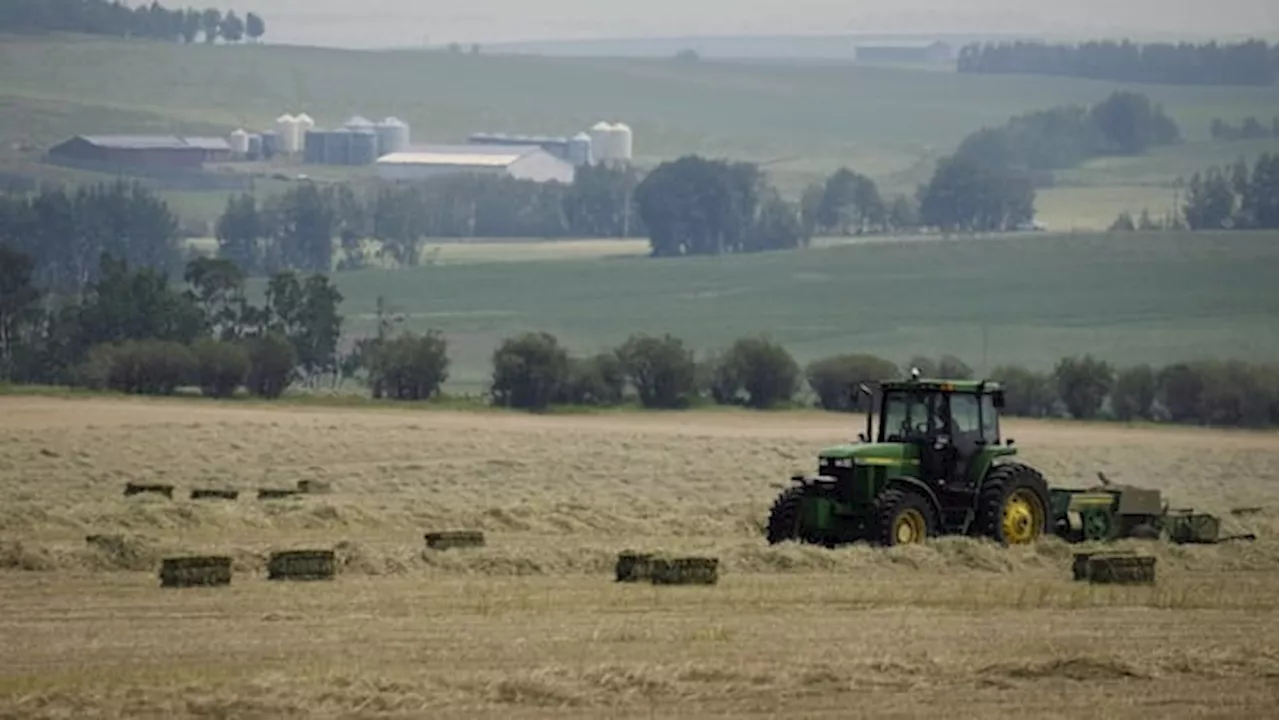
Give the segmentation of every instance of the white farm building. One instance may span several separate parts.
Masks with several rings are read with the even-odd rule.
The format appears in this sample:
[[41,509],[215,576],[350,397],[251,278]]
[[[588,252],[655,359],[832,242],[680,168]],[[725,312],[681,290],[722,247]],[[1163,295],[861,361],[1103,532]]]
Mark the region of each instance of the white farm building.
[[394,181],[414,181],[455,173],[475,173],[504,174],[514,178],[542,182],[557,181],[567,184],[572,183],[574,176],[574,165],[537,146],[468,145],[438,145],[417,147],[401,152],[391,153],[378,158],[375,165],[378,178]]

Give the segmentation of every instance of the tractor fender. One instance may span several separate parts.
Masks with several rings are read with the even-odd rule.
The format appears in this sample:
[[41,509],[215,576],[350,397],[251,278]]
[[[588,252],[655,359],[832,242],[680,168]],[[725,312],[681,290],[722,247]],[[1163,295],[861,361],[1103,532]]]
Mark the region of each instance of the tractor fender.
[[913,491],[925,497],[928,501],[937,517],[942,517],[942,508],[936,494],[925,482],[917,478],[909,476],[896,476],[889,479],[886,484],[886,488],[895,488]]

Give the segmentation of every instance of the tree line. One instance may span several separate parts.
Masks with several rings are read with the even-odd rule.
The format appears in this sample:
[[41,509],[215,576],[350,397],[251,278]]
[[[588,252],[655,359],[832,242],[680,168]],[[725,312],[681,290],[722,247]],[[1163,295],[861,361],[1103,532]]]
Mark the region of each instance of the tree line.
[[1039,171],[1071,168],[1093,157],[1143,154],[1153,147],[1177,144],[1182,140],[1180,129],[1159,104],[1153,102],[1144,94],[1117,90],[1101,101],[1091,105],[1068,105],[1014,116],[1001,127],[980,129],[964,138],[957,148],[956,154],[984,157],[989,161],[1028,171]]
[[1117,91],[1092,106],[1063,106],[1016,116],[1000,127],[979,129],[966,137],[952,154],[940,160],[930,181],[918,190],[920,223],[949,233],[1002,231],[1024,226],[1034,218],[1035,188],[1053,184],[1052,171],[1073,166],[1097,156],[1142,154],[1152,147],[1180,142],[1182,136],[1176,124],[1160,106],[1139,93]]
[[206,395],[228,396],[241,387],[264,397],[278,397],[294,380],[337,370],[337,346],[343,321],[337,310],[343,298],[324,275],[303,276],[293,271],[278,272],[268,280],[262,305],[250,304],[245,293],[243,272],[227,260],[197,257],[185,265],[182,287],[171,283],[167,273],[150,267],[132,267],[129,262],[103,252],[95,278],[79,292],[54,294],[42,290],[36,282],[36,264],[30,256],[0,243],[0,380],[16,383],[69,385],[150,394],[171,394],[180,387],[199,386]]
[[1230,141],[1248,139],[1276,139],[1280,134],[1280,118],[1273,116],[1269,128],[1256,118],[1250,116],[1241,121],[1240,125],[1236,126],[1220,118],[1213,118],[1210,129],[1211,137],[1215,140]]
[[120,0],[7,0],[0,4],[0,32],[23,34],[38,34],[54,32],[145,38],[178,42],[193,43],[200,39],[211,44],[220,39],[229,43],[240,42],[246,38],[255,41],[265,34],[266,24],[260,15],[250,11],[242,18],[229,8],[224,12],[214,8],[167,8],[158,2],[145,3],[132,7]]
[[803,192],[800,203],[801,223],[806,236],[821,234],[845,236],[905,231],[919,227],[919,207],[911,198],[901,195],[889,200],[882,197],[875,182],[871,178],[845,167],[841,167],[826,178],[824,182],[811,184]]
[[1239,85],[1262,86],[1276,84],[1279,55],[1276,46],[1259,39],[1230,43],[1170,43],[1166,42],[1140,43],[1107,40],[1068,44],[1054,44],[1028,41],[972,43],[961,48],[957,61],[957,72],[985,74],[1010,73],[1052,75],[1141,83],[1188,85]]
[[801,203],[785,201],[756,164],[686,156],[662,163],[643,177],[634,168],[579,167],[572,184],[548,183],[479,174],[459,174],[414,182],[376,183],[366,186],[300,184],[281,194],[260,200],[246,193],[231,197],[215,226],[219,254],[256,275],[290,267],[316,271],[361,268],[377,260],[403,266],[419,265],[423,241],[429,238],[504,237],[649,237],[653,256],[748,252],[804,246],[815,232],[850,234],[897,231],[917,224],[916,206],[904,196],[885,203],[872,180],[844,167],[809,189]]
[[1251,167],[1242,157],[1236,163],[1193,174],[1185,183],[1185,199],[1182,210],[1186,226],[1192,229],[1275,229],[1279,226],[1277,215],[1277,194],[1280,190],[1280,166],[1277,154],[1263,153],[1255,160]]
[[458,174],[405,183],[374,183],[363,187],[346,184],[319,185],[305,181],[278,195],[261,200],[249,194],[231,196],[215,227],[219,254],[254,275],[291,268],[327,273],[330,269],[358,269],[378,260],[401,266],[417,266],[422,260],[422,245],[427,238],[514,237],[621,237],[643,232],[644,227],[630,200],[637,181],[635,171],[598,166],[579,169],[572,184],[545,183],[481,174]]
[[[702,401],[753,408],[767,408],[800,404],[806,385],[815,406],[832,411],[867,411],[866,399],[855,391],[859,384],[904,378],[911,368],[918,368],[923,376],[962,380],[975,378],[974,370],[955,356],[912,357],[903,366],[872,354],[848,353],[816,360],[802,368],[784,347],[763,336],[744,337],[700,361],[678,337],[635,334],[614,350],[580,358],[572,357],[547,333],[529,333],[505,340],[493,354],[492,403],[512,407],[538,408],[557,402],[606,406],[631,401],[649,408],[683,408]],[[1180,362],[1159,369],[1146,365],[1118,369],[1089,355],[1062,358],[1051,372],[1039,373],[1013,364],[994,368],[989,377],[1006,385],[1007,414],[1037,417],[1105,418],[1239,426],[1273,426],[1277,420],[1276,368],[1235,361]]]
[[0,195],[0,243],[30,258],[34,280],[39,287],[61,293],[77,293],[99,279],[100,259],[104,253],[131,266],[148,267],[163,271],[178,270],[182,260],[177,217],[162,199],[139,184],[116,182],[82,186],[72,191],[59,187],[45,187],[35,193],[7,193]]
[[799,205],[786,200],[770,185],[764,172],[754,163],[709,159],[694,154],[660,164],[644,177],[635,190],[637,213],[647,229],[653,257],[736,253],[801,247],[809,242],[801,221]]

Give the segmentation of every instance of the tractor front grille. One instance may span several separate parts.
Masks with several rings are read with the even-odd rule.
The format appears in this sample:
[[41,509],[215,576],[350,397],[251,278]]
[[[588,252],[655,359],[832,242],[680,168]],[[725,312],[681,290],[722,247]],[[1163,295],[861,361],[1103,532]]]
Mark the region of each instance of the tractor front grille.
[[865,475],[867,468],[840,467],[824,464],[820,469],[820,474],[833,480],[832,495],[836,501],[846,504],[852,504],[866,502],[869,494],[868,490],[865,486]]

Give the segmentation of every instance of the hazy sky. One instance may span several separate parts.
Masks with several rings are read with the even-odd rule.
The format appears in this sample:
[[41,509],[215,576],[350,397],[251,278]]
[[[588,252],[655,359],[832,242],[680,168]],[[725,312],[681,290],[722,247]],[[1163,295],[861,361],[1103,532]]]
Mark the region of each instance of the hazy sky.
[[524,40],[686,35],[892,33],[1001,33],[1099,35],[1217,35],[1262,34],[1273,39],[1277,33],[1277,0],[670,0],[359,0],[233,0],[230,5],[238,10],[257,9],[267,20],[270,41],[354,47],[418,45],[427,37],[431,44]]

